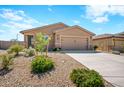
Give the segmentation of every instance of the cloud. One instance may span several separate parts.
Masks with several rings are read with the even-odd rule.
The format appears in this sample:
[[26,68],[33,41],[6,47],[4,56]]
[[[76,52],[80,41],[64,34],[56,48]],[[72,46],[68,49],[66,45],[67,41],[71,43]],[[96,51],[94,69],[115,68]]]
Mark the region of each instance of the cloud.
[[0,30],[0,34],[3,34],[5,31],[4,30]]
[[[41,23],[37,20],[27,15],[23,10],[19,10],[5,9],[0,9],[0,16],[2,20],[4,20],[1,24],[0,22],[1,27],[0,29],[0,33],[2,33],[2,35],[0,35],[1,38],[0,39],[3,37],[6,37],[6,35],[11,36],[12,39],[15,35],[16,36],[17,33],[19,33],[19,31],[35,27],[43,25],[43,23]],[[21,40],[23,40],[22,38]]]
[[107,6],[103,5],[105,6],[100,5],[97,5],[93,6],[86,6],[85,9],[86,7],[85,15],[87,19],[89,19],[93,22],[99,23],[108,22],[109,20],[109,16],[116,15],[124,16],[124,6],[115,5],[117,6],[113,5],[107,5],[109,6],[105,5]]
[[4,9],[0,9],[0,17],[6,19],[10,21],[21,21],[27,23],[40,23],[38,21],[34,19],[29,16],[26,15],[24,11],[20,10]]
[[105,16],[103,17],[96,17],[95,19],[91,20],[96,23],[108,22],[110,20]]
[[23,24],[16,22],[14,22],[10,21],[10,22],[3,24],[2,25],[2,26],[12,29],[18,28],[19,29],[26,29],[33,28],[33,25],[31,24],[23,23]]
[[48,11],[53,12],[52,7],[51,9],[49,6]]
[[26,18],[22,21],[29,24],[31,23],[32,25],[32,23],[35,24],[43,24],[37,20],[34,19],[30,17]]
[[0,30],[0,33],[4,32],[4,30]]
[[81,22],[77,20],[73,20],[73,21],[75,24],[79,24]]
[[18,21],[23,20],[22,12],[24,15],[24,11],[14,11],[10,9],[2,9],[0,10],[1,12],[0,17],[11,20]]

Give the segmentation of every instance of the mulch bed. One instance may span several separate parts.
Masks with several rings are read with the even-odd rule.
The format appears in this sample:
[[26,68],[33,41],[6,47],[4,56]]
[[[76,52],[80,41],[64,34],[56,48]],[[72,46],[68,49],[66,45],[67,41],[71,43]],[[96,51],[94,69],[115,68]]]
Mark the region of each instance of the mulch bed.
[[[51,71],[47,72],[43,74],[32,74],[31,71],[31,61],[32,57],[29,57],[19,56],[14,59],[14,66],[13,70],[8,71],[0,70],[0,86],[4,87],[27,87],[31,86],[38,87],[75,87],[75,86],[70,79],[69,76],[71,72],[74,68],[86,68],[83,65],[78,62],[67,55],[66,55],[63,53],[50,53],[47,55],[53,59],[55,66],[55,68]],[[106,86],[110,86],[112,85],[106,82]]]

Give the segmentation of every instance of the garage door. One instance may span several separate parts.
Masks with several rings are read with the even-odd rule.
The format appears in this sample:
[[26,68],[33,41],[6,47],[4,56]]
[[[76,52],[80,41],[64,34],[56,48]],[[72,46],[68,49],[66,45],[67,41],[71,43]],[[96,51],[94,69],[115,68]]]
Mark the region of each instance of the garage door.
[[87,48],[87,39],[86,38],[72,37],[62,37],[61,40],[61,48],[64,50],[86,50]]

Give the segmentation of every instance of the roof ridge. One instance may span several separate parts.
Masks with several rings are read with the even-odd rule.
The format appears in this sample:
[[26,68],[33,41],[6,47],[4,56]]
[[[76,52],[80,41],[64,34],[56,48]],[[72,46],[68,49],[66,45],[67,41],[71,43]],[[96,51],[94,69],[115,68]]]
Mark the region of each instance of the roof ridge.
[[79,27],[79,28],[84,30],[88,33],[95,35],[93,32],[89,31],[86,29],[82,27],[77,25],[72,25],[74,26],[71,26],[58,30],[53,31],[56,32],[66,29],[69,29],[73,27]]
[[106,33],[108,34],[104,34],[98,35],[93,37],[93,39],[97,39],[109,37],[124,37],[124,36],[122,36],[119,34],[112,34]]

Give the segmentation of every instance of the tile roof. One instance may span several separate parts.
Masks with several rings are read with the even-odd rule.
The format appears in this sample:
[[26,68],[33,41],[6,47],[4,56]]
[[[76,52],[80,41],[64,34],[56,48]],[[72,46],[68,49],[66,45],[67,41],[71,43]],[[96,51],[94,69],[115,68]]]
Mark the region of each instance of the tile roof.
[[93,39],[98,39],[102,38],[115,37],[119,37],[124,38],[124,35],[116,34],[101,34],[103,35],[98,35],[93,37]]

